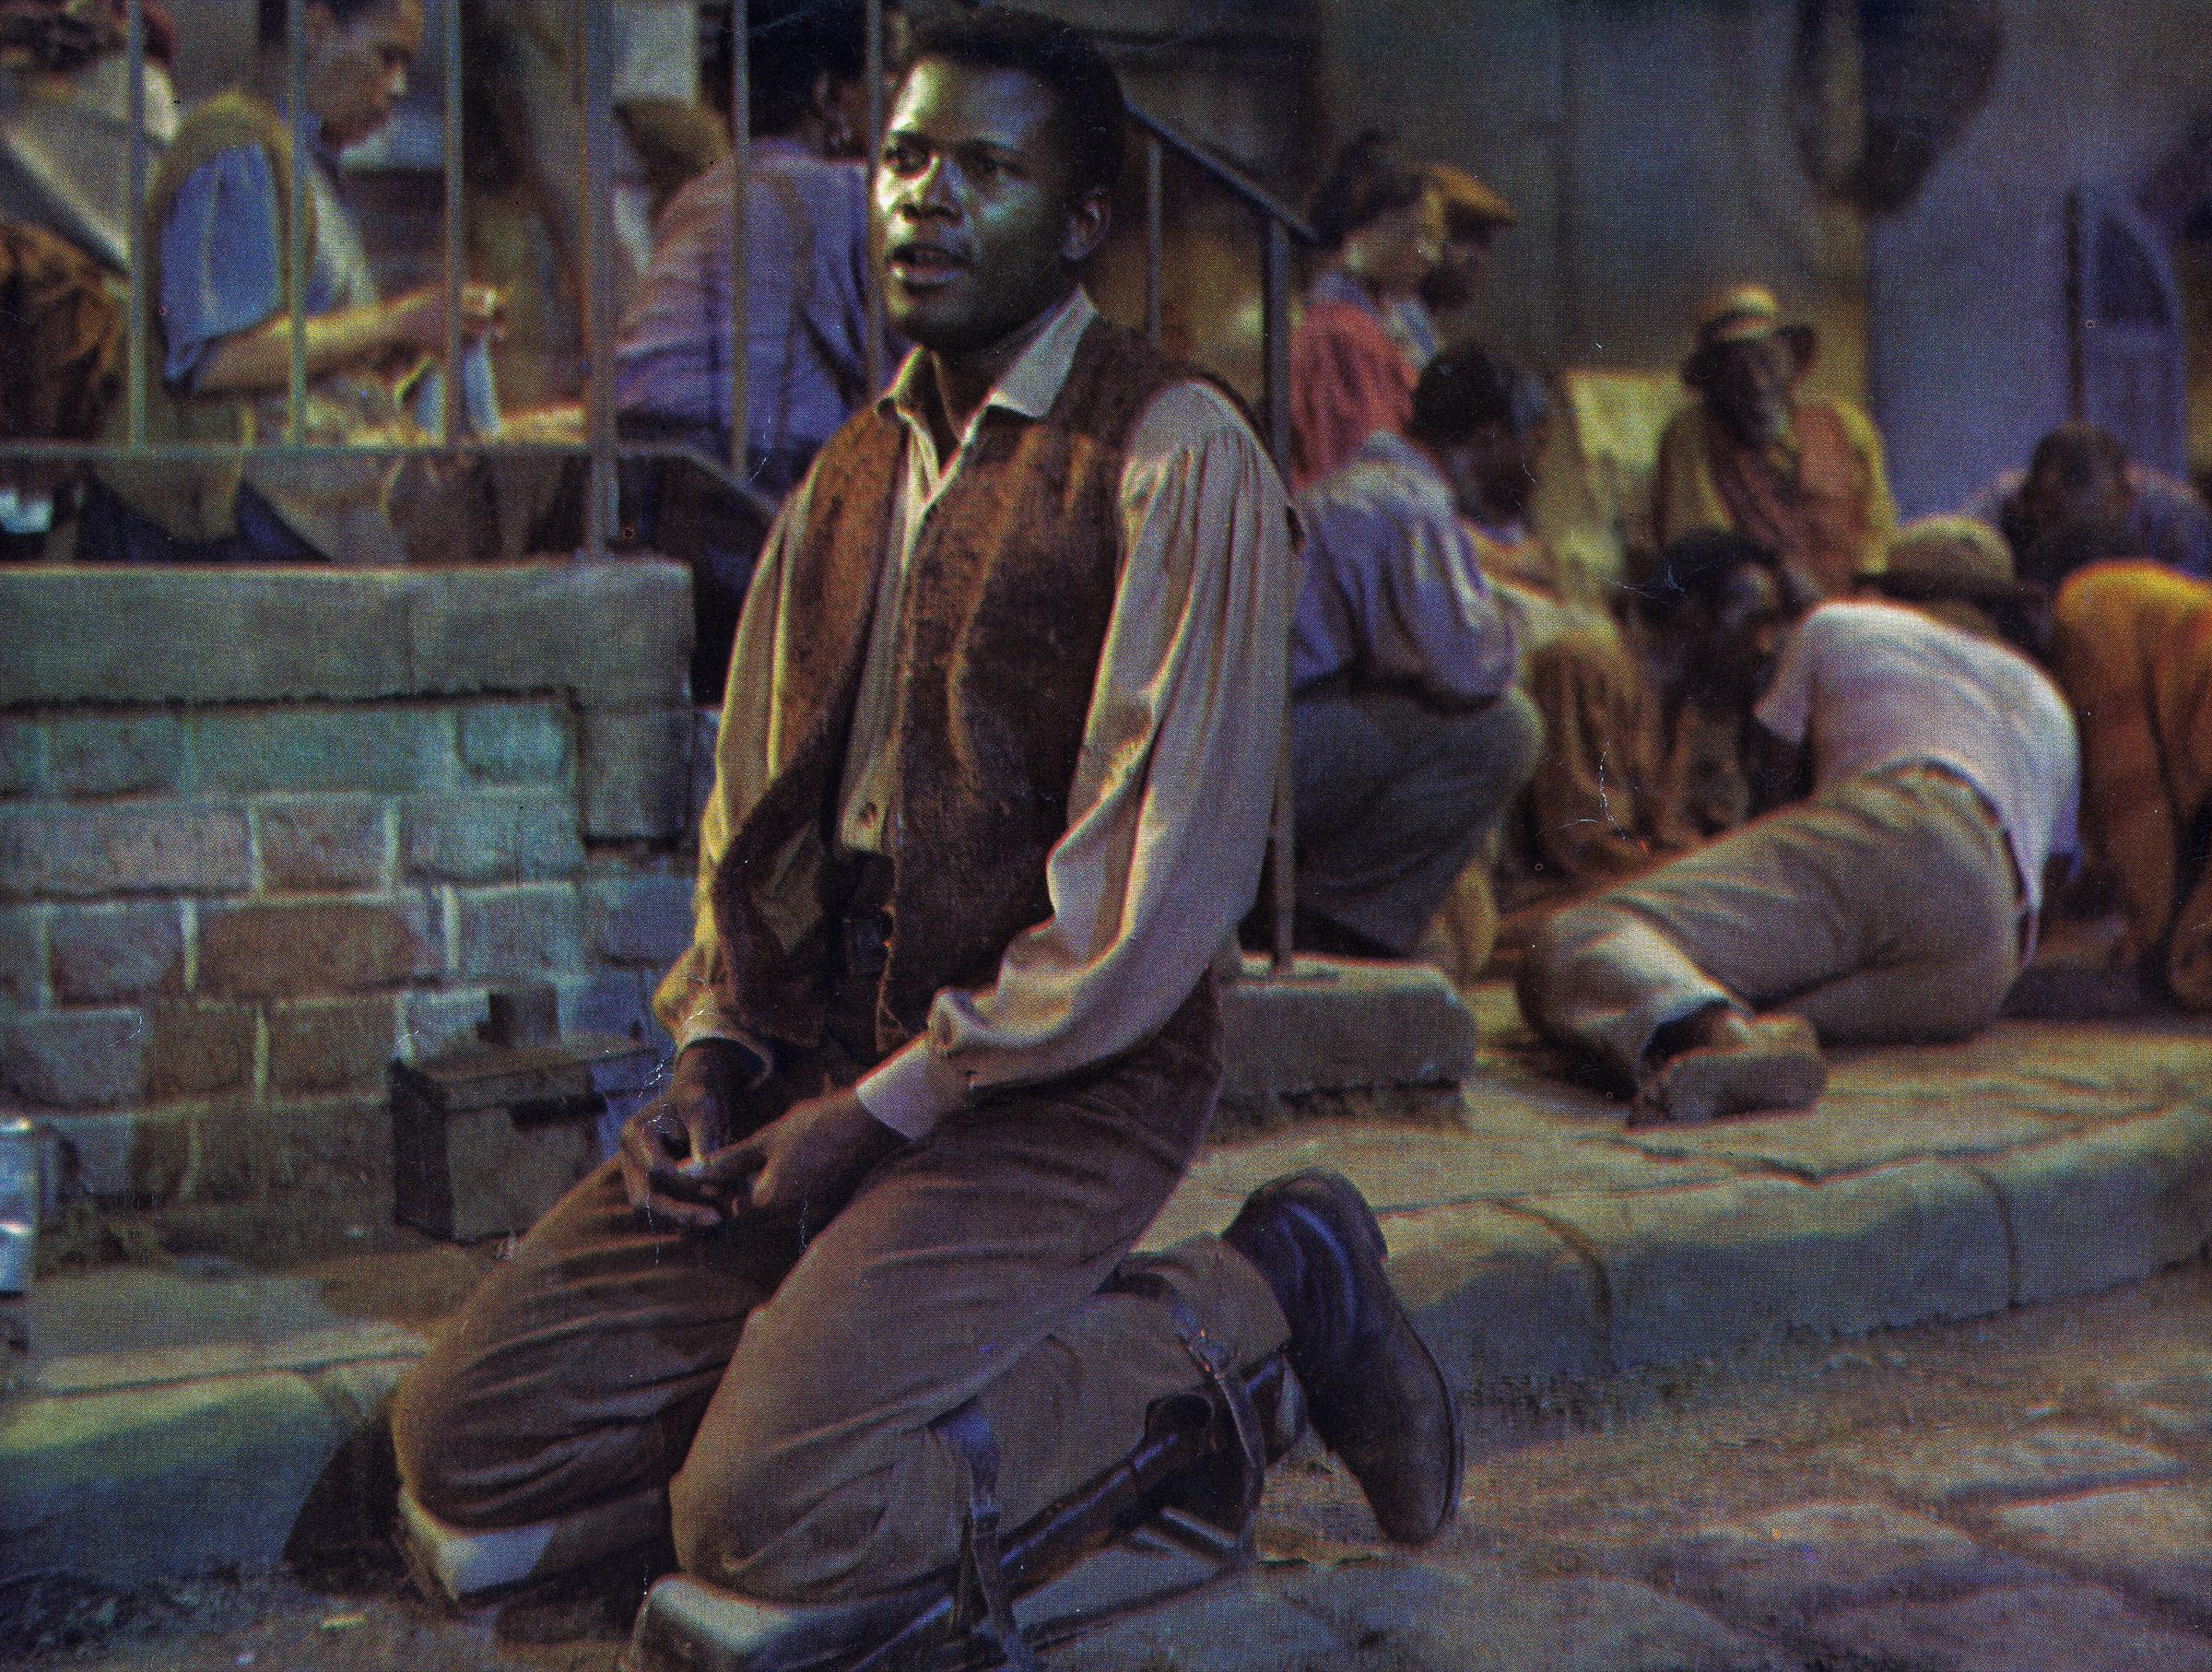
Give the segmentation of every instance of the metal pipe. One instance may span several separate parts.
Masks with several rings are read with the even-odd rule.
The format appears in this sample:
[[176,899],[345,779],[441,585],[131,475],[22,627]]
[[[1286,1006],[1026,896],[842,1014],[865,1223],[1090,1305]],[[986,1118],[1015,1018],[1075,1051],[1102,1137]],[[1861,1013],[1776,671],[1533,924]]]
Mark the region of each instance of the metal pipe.
[[[885,17],[882,0],[865,0],[866,113],[865,156],[871,180],[877,162],[886,119],[888,72],[884,49]],[[870,398],[884,383],[886,352],[884,312],[880,272],[872,253],[864,265],[864,371]]]
[[616,471],[612,452],[613,382],[608,348],[611,339],[613,146],[611,7],[588,0],[578,8],[585,111],[583,128],[585,331],[587,483],[584,511],[584,553],[592,560],[604,559],[615,514]]
[[128,289],[126,394],[126,443],[135,450],[145,442],[147,407],[148,295],[144,220],[148,175],[146,134],[146,33],[144,0],[128,0],[126,14],[126,60],[128,66],[128,211],[125,237]]
[[748,471],[749,401],[749,168],[750,164],[749,18],[746,0],[730,0],[731,69],[730,101],[732,129],[730,421],[730,470],[743,479]]
[[287,394],[287,441],[294,444],[303,442],[307,393],[306,300],[311,257],[307,222],[308,171],[315,166],[307,101],[305,24],[306,0],[288,0],[286,43],[291,147],[287,261],[288,334],[288,370]]
[[1146,334],[1152,346],[1158,347],[1161,341],[1163,320],[1163,142],[1157,135],[1147,134],[1146,141]]
[[442,41],[444,88],[443,132],[444,279],[444,369],[440,429],[440,442],[450,447],[457,438],[462,414],[462,301],[465,264],[464,239],[465,194],[462,169],[464,147],[463,100],[464,58],[461,0],[444,0]]
[[[1283,220],[1271,217],[1266,220],[1263,279],[1263,337],[1266,442],[1278,468],[1288,473],[1290,450],[1289,320],[1289,229]],[[1272,890],[1272,969],[1280,977],[1293,971],[1294,865],[1294,812],[1291,787],[1290,712],[1287,701],[1278,745],[1277,779],[1270,835],[1270,865]]]
[[1132,102],[1126,105],[1128,119],[1269,220],[1281,224],[1295,240],[1310,245],[1319,243],[1318,236],[1298,213],[1258,184],[1216,157],[1169,123]]

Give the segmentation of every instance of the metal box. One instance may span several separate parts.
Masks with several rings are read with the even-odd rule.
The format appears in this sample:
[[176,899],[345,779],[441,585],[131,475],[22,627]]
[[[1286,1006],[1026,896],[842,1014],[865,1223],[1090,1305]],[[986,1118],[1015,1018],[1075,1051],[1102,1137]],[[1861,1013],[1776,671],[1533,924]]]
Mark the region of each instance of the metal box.
[[581,1035],[534,1044],[479,1043],[462,1046],[418,1064],[393,1063],[390,1075],[395,1216],[400,1222],[443,1239],[463,1242],[523,1231],[606,1156],[610,1136],[606,1128],[640,1103],[658,1079],[659,1054],[653,1047],[614,1037]]

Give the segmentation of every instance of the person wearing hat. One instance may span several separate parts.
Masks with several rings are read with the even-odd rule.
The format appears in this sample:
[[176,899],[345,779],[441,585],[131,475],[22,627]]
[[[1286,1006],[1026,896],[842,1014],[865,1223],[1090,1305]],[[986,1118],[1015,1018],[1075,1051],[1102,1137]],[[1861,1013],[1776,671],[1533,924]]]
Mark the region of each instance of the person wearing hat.
[[1684,383],[1700,397],[1674,416],[1662,437],[1654,481],[1653,528],[1662,545],[1700,527],[1734,530],[1772,547],[1797,577],[1821,597],[1841,594],[1896,525],[1897,512],[1886,478],[1881,441],[1867,415],[1846,402],[1802,398],[1798,386],[1817,358],[1817,334],[1806,324],[1785,321],[1771,289],[1747,282],[1727,288],[1708,298],[1697,313],[1695,347],[1681,368]]
[[1633,1095],[1636,1119],[1689,1122],[1757,1110],[1810,1107],[1826,1087],[1823,1044],[1957,1041],[1988,1026],[2031,951],[2046,863],[2073,850],[2079,760],[2073,718],[2054,685],[1975,614],[2013,596],[2009,555],[1993,530],[1962,518],[1916,522],[1891,542],[1878,572],[1888,597],[1828,601],[1791,627],[1771,577],[1725,561],[1678,577],[1701,658],[1732,677],[1763,739],[1770,782],[1809,783],[1809,793],[1699,851],[1547,920],[1521,972],[1520,999],[1530,1023]]
[[1410,327],[1427,329],[1430,355],[1438,345],[1436,319],[1463,312],[1472,304],[1479,290],[1494,241],[1500,233],[1518,224],[1518,214],[1509,201],[1471,172],[1451,164],[1439,163],[1429,166],[1427,175],[1441,204],[1445,234],[1439,257],[1421,280],[1418,300],[1406,310]]
[[2127,924],[2120,956],[2142,959],[2153,981],[2186,1009],[2212,1011],[2212,587],[2154,561],[2103,561],[2080,569],[2064,581],[2053,606],[2052,664],[2080,720],[2084,760],[2084,820],[2087,847],[2115,882]]

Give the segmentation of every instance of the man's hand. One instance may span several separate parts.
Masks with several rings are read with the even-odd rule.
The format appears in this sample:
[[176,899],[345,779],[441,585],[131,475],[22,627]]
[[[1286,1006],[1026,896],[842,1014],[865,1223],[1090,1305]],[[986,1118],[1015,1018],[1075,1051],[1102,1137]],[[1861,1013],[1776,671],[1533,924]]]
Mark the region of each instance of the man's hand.
[[[737,1106],[756,1067],[750,1054],[726,1042],[708,1038],[685,1048],[675,1060],[667,1092],[624,1123],[617,1156],[627,1193],[634,1209],[691,1228],[712,1227],[724,1219],[724,1206],[734,1189],[715,1164],[718,1155],[727,1155]],[[728,1175],[741,1190],[742,1172]]]
[[755,1212],[796,1214],[805,1228],[824,1225],[844,1204],[869,1168],[905,1142],[898,1134],[868,1113],[853,1091],[844,1089],[800,1102],[750,1137],[712,1158],[709,1164],[727,1168],[727,1176],[751,1178],[747,1201]]

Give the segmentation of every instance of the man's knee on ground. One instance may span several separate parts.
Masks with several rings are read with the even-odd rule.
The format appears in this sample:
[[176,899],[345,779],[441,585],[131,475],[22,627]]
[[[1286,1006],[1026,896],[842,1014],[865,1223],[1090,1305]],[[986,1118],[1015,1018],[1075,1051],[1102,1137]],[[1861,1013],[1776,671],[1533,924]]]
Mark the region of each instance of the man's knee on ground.
[[896,1588],[917,1576],[908,1571],[874,1572],[897,1466],[830,1487],[777,1457],[747,1449],[748,1454],[703,1457],[696,1451],[668,1484],[671,1541],[681,1570],[711,1582],[732,1585],[759,1599],[794,1605],[839,1603]]

